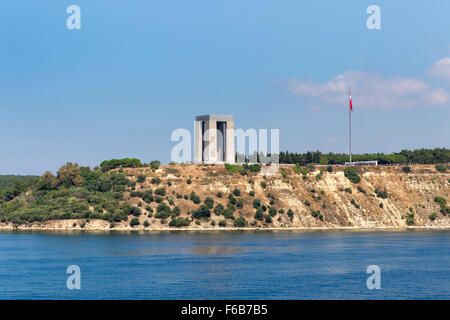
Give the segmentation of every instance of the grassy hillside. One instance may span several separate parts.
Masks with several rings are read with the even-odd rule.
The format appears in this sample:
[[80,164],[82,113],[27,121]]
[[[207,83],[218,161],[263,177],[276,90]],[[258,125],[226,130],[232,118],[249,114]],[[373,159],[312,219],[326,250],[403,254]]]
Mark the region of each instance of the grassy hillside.
[[411,226],[450,227],[450,209],[448,205],[450,189],[450,175],[445,167],[430,165],[346,168],[342,166],[281,166],[274,172],[267,167],[253,166],[189,165],[149,166],[107,170],[93,170],[68,163],[59,170],[56,177],[47,172],[44,176],[12,199],[0,199],[0,217],[3,227],[73,229],[154,229],[187,227],[195,229],[218,229],[226,227],[282,228],[399,227]]

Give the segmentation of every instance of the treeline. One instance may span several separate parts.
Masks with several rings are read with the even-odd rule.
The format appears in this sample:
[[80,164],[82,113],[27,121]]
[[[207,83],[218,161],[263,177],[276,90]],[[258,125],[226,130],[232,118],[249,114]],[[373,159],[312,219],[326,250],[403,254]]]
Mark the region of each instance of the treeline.
[[26,184],[33,180],[35,180],[39,178],[38,176],[26,175],[21,176],[19,175],[0,175],[0,190],[1,190],[12,187],[18,182],[22,182]]
[[75,163],[67,163],[57,170],[56,176],[48,171],[41,176],[26,183],[19,181],[12,186],[1,191],[0,196],[0,222],[11,222],[15,224],[20,224],[29,222],[65,219],[105,219],[112,223],[127,220],[127,215],[136,214],[137,208],[131,208],[128,203],[120,204],[125,190],[134,184],[128,179],[124,173],[112,171],[104,172],[99,168],[92,170],[88,167],[80,167]]
[[[378,161],[379,164],[427,164],[450,163],[450,149],[442,148],[436,148],[434,149],[401,150],[401,152],[388,154],[381,153],[371,154],[352,154],[352,161]],[[279,160],[280,164],[295,164],[306,165],[311,163],[320,164],[343,164],[349,161],[349,155],[341,153],[322,153],[318,151],[313,152],[309,151],[305,153],[291,153],[288,151],[279,153]]]
[[0,203],[9,201],[13,199],[23,192],[24,192],[34,185],[39,181],[39,177],[35,176],[14,176],[8,175],[6,176],[0,176],[0,181],[1,185],[0,190]]
[[124,158],[122,159],[115,159],[107,160],[103,161],[100,165],[100,167],[102,171],[106,171],[117,168],[132,167],[136,168],[137,167],[142,167],[149,166],[153,168],[154,169],[158,168],[160,164],[160,161],[156,160],[153,161],[148,164],[142,163],[139,159],[135,158]]

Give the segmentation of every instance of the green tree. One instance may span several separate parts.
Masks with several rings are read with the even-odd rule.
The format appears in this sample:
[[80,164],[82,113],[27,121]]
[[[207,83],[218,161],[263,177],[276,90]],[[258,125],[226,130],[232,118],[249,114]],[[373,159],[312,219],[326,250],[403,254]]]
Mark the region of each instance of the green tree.
[[67,187],[74,186],[79,186],[81,185],[83,180],[79,166],[75,163],[67,162],[67,163],[58,169],[57,174],[57,180],[59,185],[63,184]]
[[205,218],[203,219],[210,218],[210,210],[207,206],[203,205],[201,205],[198,209],[193,212],[192,216],[196,219],[200,219]]
[[208,197],[206,198],[205,198],[204,202],[206,206],[210,209],[212,209],[214,205],[214,200],[212,198]]
[[361,179],[357,172],[355,168],[349,167],[344,169],[344,173],[345,177],[347,177],[351,182],[355,183],[359,183]]
[[247,222],[244,217],[241,217],[237,218],[234,222],[234,226],[237,227],[243,227],[247,226]]

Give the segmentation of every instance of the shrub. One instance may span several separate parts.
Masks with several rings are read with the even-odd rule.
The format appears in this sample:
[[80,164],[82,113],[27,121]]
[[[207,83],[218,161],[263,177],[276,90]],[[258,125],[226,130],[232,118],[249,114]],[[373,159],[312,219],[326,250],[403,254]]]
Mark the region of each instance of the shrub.
[[256,213],[255,214],[254,218],[257,220],[263,221],[264,217],[263,213],[261,209],[257,209]]
[[358,209],[361,207],[356,203],[355,199],[352,198],[351,200],[351,204],[353,205]]
[[137,182],[141,183],[145,182],[146,176],[143,174],[139,174],[137,178]]
[[151,184],[159,184],[161,183],[161,179],[158,177],[153,177],[151,180]]
[[314,218],[318,218],[321,221],[323,221],[323,216],[319,210],[315,211],[313,210],[311,213],[311,214]]
[[203,205],[201,205],[198,209],[193,212],[192,216],[196,219],[205,219],[210,217],[210,210],[207,206]]
[[228,203],[227,207],[227,211],[228,210],[233,213],[237,210],[236,209],[235,207],[232,203]]
[[137,218],[133,218],[132,220],[131,218],[130,225],[131,227],[136,226],[140,224],[139,220]]
[[159,204],[156,210],[158,212],[155,214],[155,218],[161,219],[165,219],[172,215],[170,208],[167,204],[163,203]]
[[384,199],[388,198],[387,190],[385,189],[382,191],[381,191],[376,188],[375,191],[377,197],[380,198]]
[[411,171],[411,167],[407,166],[403,166],[405,167],[402,167],[402,171],[405,173],[410,173]]
[[195,195],[193,199],[193,201],[195,204],[199,204],[201,201],[200,197],[196,195]]
[[231,173],[240,172],[244,171],[244,168],[242,166],[238,165],[233,165],[226,163],[225,163],[224,167],[227,171]]
[[450,214],[450,207],[447,207],[447,202],[444,198],[440,196],[436,196],[434,199],[434,201],[438,203],[440,206],[440,212],[444,215]]
[[137,217],[137,216],[141,215],[141,210],[137,207],[131,207],[129,211],[129,214],[131,214]]
[[436,202],[441,205],[445,205],[444,206],[448,203],[447,202],[443,197],[439,196],[435,196],[434,201],[435,202]]
[[150,162],[150,167],[154,170],[158,169],[160,164],[161,164],[159,160],[154,160]]
[[321,180],[322,178],[322,176],[319,172],[315,177],[316,180]]
[[366,194],[365,188],[364,190],[361,186],[357,186],[357,190],[362,193],[365,194]]
[[350,193],[348,194],[352,194],[352,189],[350,188],[345,188],[345,192]]
[[293,211],[291,210],[293,209],[289,209],[287,213],[288,217],[289,217],[291,222],[292,222],[294,215]]
[[145,220],[143,224],[145,226],[143,227],[147,227],[151,225],[150,224],[148,220]]
[[236,205],[236,200],[237,202],[236,197],[235,199],[231,193],[228,198],[229,198],[230,203],[234,205],[235,203]]
[[438,172],[445,173],[446,171],[446,167],[440,164],[437,164],[435,167],[435,168]]
[[255,197],[255,192],[254,191],[250,191],[249,194],[249,195],[253,197],[254,195]]
[[259,172],[261,169],[261,165],[257,164],[252,164],[248,166],[248,170],[252,172]]
[[359,183],[361,179],[357,172],[355,168],[349,167],[344,169],[344,173],[345,177],[347,177],[351,182],[355,183]]
[[172,212],[175,216],[179,216],[181,212],[180,208],[178,206],[174,206],[174,209],[173,207]]
[[233,190],[233,195],[237,197],[239,197],[241,194],[240,190],[236,188]]
[[216,196],[219,198],[222,198],[223,194],[222,196],[222,192],[218,192]]
[[218,224],[220,228],[221,227],[226,227],[227,223],[226,220],[220,220]]
[[234,210],[229,210],[231,209],[227,208],[223,211],[223,217],[224,215],[225,219],[229,219],[234,220],[234,216],[233,214]]
[[272,221],[273,221],[271,216],[269,215],[268,214],[265,218],[265,222],[268,223],[272,223]]
[[217,215],[219,215],[223,214],[224,210],[224,206],[220,203],[218,203],[214,209],[214,213]]
[[189,184],[193,183],[192,182],[191,179],[187,179],[186,183]]
[[164,196],[166,195],[166,189],[163,187],[155,189],[154,193],[157,195]]
[[269,210],[269,214],[272,218],[273,217],[277,214],[277,211],[275,207],[270,207]]
[[257,209],[261,207],[261,200],[259,199],[254,199],[253,202],[253,207]]
[[297,163],[294,168],[294,172],[298,173],[299,174],[303,174],[301,175],[306,176],[307,172],[308,172],[306,168],[302,167]]
[[266,182],[262,182],[261,181],[260,186],[265,189],[267,186]]
[[160,220],[167,219],[170,215],[171,217],[171,215],[170,211],[160,211],[162,212],[157,212],[154,216],[155,218],[162,219]]
[[332,166],[328,166],[327,168],[327,172],[331,173],[333,170]]
[[242,199],[239,199],[236,204],[236,207],[242,209],[244,204]]
[[169,221],[169,226],[174,227],[179,227],[188,226],[190,225],[190,221],[189,218],[183,218],[180,217],[176,218],[172,218],[170,222]]
[[410,213],[407,215],[406,224],[409,225],[413,225],[415,224],[414,213]]
[[243,227],[247,226],[248,223],[247,222],[245,218],[241,217],[237,218],[234,222],[234,226],[237,227]]
[[212,198],[208,197],[206,198],[205,198],[204,202],[206,206],[210,209],[212,209],[214,204],[214,200]]
[[435,220],[437,216],[436,213],[433,213],[429,215],[429,219],[432,221],[434,221]]
[[383,203],[380,202],[379,205],[380,208],[383,208],[384,207]]
[[307,200],[305,200],[305,205],[310,206],[310,202]]

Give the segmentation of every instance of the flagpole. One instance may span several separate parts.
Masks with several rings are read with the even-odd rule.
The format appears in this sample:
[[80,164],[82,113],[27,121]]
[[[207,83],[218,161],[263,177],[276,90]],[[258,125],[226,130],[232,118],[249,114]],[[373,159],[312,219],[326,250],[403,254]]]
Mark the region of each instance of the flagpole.
[[[350,106],[348,109],[349,109],[349,156],[350,164],[352,161],[352,157],[351,140],[351,115],[352,111]],[[351,89],[349,86],[350,104],[351,102]]]
[[349,107],[349,150],[350,164],[352,161],[352,157],[351,140],[351,110]]

